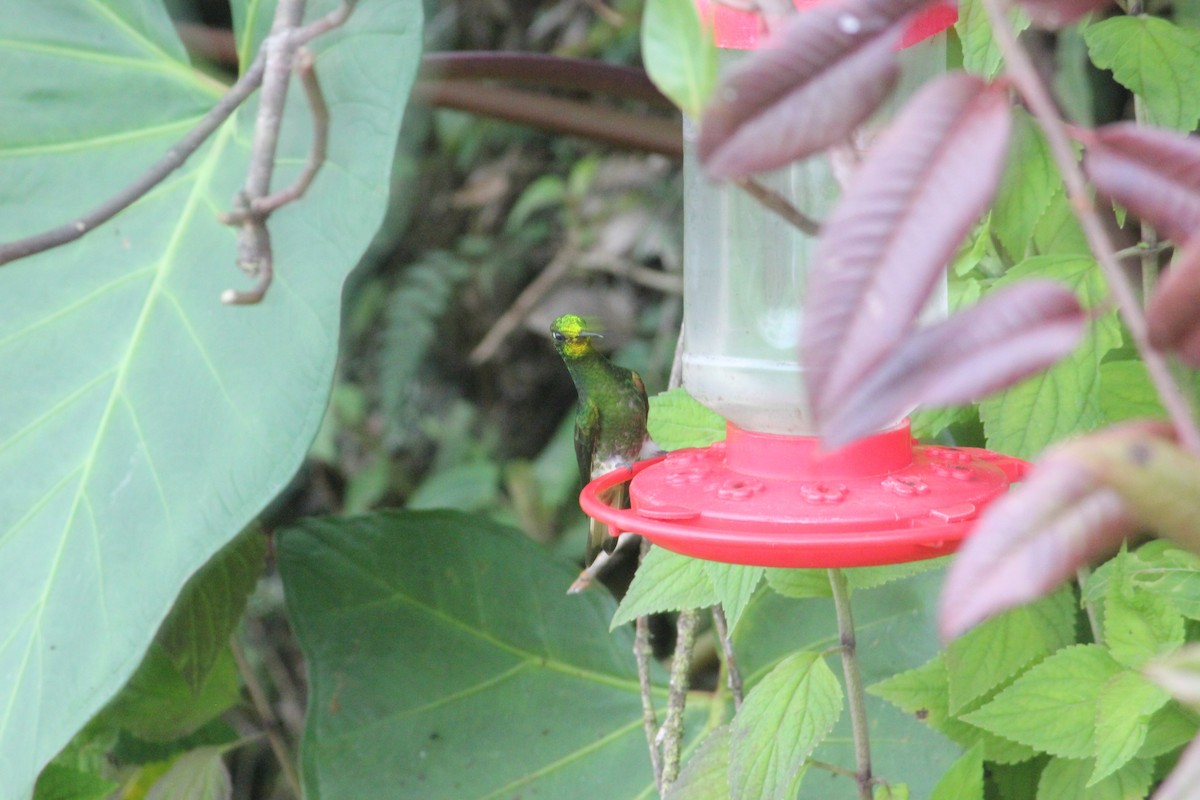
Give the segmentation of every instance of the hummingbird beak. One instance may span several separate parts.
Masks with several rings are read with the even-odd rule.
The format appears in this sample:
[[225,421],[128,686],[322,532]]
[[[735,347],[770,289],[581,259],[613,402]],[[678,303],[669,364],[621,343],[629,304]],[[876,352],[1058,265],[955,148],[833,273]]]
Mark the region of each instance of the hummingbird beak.
[[604,338],[603,334],[595,332],[587,331],[583,331],[578,334],[580,338]]

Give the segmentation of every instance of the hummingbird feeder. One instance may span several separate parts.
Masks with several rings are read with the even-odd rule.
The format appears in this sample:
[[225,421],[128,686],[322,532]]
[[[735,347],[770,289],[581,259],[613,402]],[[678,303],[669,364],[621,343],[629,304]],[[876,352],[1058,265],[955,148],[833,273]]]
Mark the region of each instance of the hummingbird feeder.
[[[985,506],[1023,476],[1026,462],[974,448],[917,445],[907,419],[837,451],[823,451],[802,401],[804,390],[798,347],[805,276],[815,242],[735,187],[715,185],[703,174],[695,156],[695,132],[685,120],[685,255],[683,385],[695,399],[727,419],[727,438],[706,448],[683,449],[600,477],[586,486],[579,501],[587,515],[607,523],[613,532],[635,532],[672,551],[707,560],[772,567],[853,567],[918,561],[954,552]],[[952,6],[937,6],[917,18],[904,38],[899,96],[945,68],[945,30],[957,16]],[[831,210],[838,194],[835,166],[822,154],[757,178],[805,211],[822,217]],[[701,7],[710,17],[723,60],[758,45],[763,25],[756,14],[701,0]],[[629,480],[631,509],[615,509],[598,499],[605,490]],[[945,316],[944,289],[926,314]],[[801,10],[813,0],[796,0]]]

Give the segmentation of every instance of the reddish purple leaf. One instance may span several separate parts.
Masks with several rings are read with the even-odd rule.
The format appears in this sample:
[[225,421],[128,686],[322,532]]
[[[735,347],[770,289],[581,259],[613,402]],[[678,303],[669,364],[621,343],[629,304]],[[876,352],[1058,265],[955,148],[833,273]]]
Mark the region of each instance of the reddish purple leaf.
[[1147,312],[1149,340],[1158,349],[1179,349],[1184,358],[1193,365],[1200,365],[1200,293],[1200,236],[1197,236],[1177,253],[1168,271],[1155,288]]
[[1140,127],[1132,123],[1119,123],[1081,134],[1086,147],[1084,167],[1097,189],[1178,242],[1187,241],[1200,226],[1200,139],[1159,129]]
[[970,227],[989,206],[1002,172],[1011,126],[1007,89],[959,72],[927,86],[876,143],[825,226],[815,257],[805,300],[804,356],[813,408],[818,422],[831,415],[913,327],[937,280]]
[[1035,26],[1046,29],[1059,29],[1090,12],[1102,9],[1112,5],[1112,0],[1018,0],[1019,4],[1029,15]]
[[1008,386],[1051,365],[1074,349],[1084,333],[1088,316],[1071,290],[1051,280],[1023,281],[991,294],[977,305],[902,339],[881,365],[856,384],[840,404],[822,417],[821,434],[829,447],[838,447],[885,427],[918,404],[951,405],[975,401],[986,394]]
[[956,637],[988,617],[1048,594],[1093,558],[1114,550],[1125,537],[1135,532],[1136,522],[1115,490],[1102,486],[1096,476],[1072,460],[1057,460],[1051,457],[1038,464],[1019,488],[990,505],[949,568],[940,601],[939,628],[944,640]]
[[941,598],[940,627],[944,638],[955,637],[987,617],[1050,592],[1089,561],[1116,548],[1124,537],[1144,529],[1167,535],[1191,550],[1200,545],[1200,463],[1173,443],[1171,426],[1161,422],[1135,421],[1055,447],[1034,467],[1021,487],[989,506],[949,569]]
[[897,78],[897,47],[904,32],[906,18],[931,0],[831,0],[794,15],[785,28],[765,46],[736,67],[718,88],[702,119],[698,153],[709,172],[718,177],[733,177],[781,166],[842,141],[877,108],[890,92]]
[[1196,796],[1196,788],[1200,783],[1200,736],[1191,742],[1183,752],[1172,771],[1168,776],[1159,786],[1151,800],[1190,800]]

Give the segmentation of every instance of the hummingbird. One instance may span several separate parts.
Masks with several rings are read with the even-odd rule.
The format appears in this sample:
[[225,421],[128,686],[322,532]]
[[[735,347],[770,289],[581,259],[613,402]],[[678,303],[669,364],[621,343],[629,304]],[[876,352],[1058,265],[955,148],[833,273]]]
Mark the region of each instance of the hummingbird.
[[[582,485],[614,470],[631,466],[647,449],[655,447],[647,434],[648,403],[643,380],[636,372],[613,364],[595,348],[594,341],[602,335],[589,327],[581,316],[567,314],[557,318],[550,327],[555,348],[564,361],[573,380],[578,394],[574,441]],[[610,537],[607,524],[591,519],[584,559],[585,567],[567,593],[576,593],[588,587],[596,575],[620,544],[631,536]],[[621,483],[600,498],[617,509],[629,507],[628,483]]]

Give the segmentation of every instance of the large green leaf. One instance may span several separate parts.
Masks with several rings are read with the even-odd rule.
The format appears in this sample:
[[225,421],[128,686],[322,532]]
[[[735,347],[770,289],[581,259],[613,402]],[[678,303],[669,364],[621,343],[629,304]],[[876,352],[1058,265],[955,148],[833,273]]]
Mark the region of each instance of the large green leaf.
[[[6,798],[27,796],[38,770],[132,674],[185,579],[249,522],[295,472],[321,419],[335,355],[341,282],[365,248],[381,217],[402,109],[419,52],[420,3],[363,2],[346,27],[313,44],[332,119],[329,159],[306,198],[271,219],[277,280],[262,306],[236,309],[217,302],[223,290],[249,283],[235,268],[235,233],[215,220],[244,179],[255,113],[253,102],[225,125],[181,169],[131,209],[72,245],[0,268],[0,561],[0,773]],[[42,0],[6,6],[0,42],[0,241],[25,236],[71,219],[124,187],[169,148],[219,97],[224,87],[191,66],[161,3],[148,0]],[[311,127],[301,91],[290,93],[276,186],[297,176],[308,149]],[[245,55],[273,14],[272,3],[240,0],[233,5]],[[310,2],[310,16],[332,9],[336,0]]]
[[[572,596],[563,594],[575,572],[517,532],[481,517],[446,511],[407,511],[340,519],[311,520],[280,535],[279,556],[292,623],[309,662],[309,714],[300,757],[308,800],[327,798],[449,799],[531,797],[586,797],[590,800],[647,797],[653,791],[629,630],[607,633],[613,602],[599,590]],[[701,718],[708,710],[696,695],[688,706]]]

